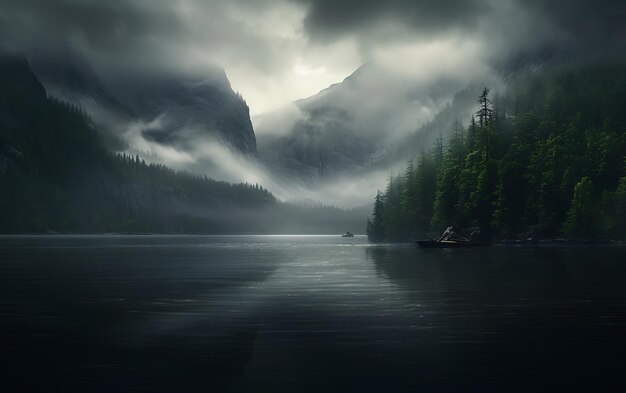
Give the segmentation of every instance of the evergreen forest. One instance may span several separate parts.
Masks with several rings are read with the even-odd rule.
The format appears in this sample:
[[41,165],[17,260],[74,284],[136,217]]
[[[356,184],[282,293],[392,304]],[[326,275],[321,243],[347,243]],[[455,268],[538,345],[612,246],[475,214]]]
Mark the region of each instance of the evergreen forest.
[[626,235],[626,113],[624,103],[626,96],[626,68],[624,64],[614,65],[595,64],[580,66],[562,66],[535,71],[511,84],[505,94],[494,94],[487,88],[478,93],[476,111],[464,127],[458,120],[451,130],[445,130],[450,136],[445,144],[441,137],[433,148],[418,155],[416,160],[408,162],[404,174],[389,177],[386,189],[375,196],[373,213],[367,224],[368,237],[374,241],[406,241],[421,238],[436,238],[448,225],[465,234],[478,228],[484,239],[557,238],[563,236],[574,239],[623,239]]

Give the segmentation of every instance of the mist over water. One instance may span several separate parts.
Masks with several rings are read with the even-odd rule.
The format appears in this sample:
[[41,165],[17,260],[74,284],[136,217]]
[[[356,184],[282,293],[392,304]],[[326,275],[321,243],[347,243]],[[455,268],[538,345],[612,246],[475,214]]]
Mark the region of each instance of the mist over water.
[[[626,137],[626,57],[626,2],[614,0],[393,0],[115,0],[0,0],[0,234],[47,234],[43,236],[0,236],[0,392],[549,392],[626,392]],[[447,228],[476,240],[455,244],[459,249],[420,249],[414,244],[387,244],[374,241],[410,241]],[[61,233],[217,234],[221,235],[48,235]],[[348,230],[356,237],[339,237]]]
[[389,391],[589,390],[625,387],[620,375],[626,354],[625,248],[506,248],[455,250],[422,250],[410,245],[369,244],[364,237],[312,236],[57,236],[52,237],[0,237],[0,295],[2,390],[123,391],[205,391],[215,389],[237,391]]

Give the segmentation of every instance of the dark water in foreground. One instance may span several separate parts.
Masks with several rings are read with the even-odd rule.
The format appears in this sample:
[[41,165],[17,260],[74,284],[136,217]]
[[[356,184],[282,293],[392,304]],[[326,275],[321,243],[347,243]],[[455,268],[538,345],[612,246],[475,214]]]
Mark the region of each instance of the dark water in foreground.
[[421,250],[411,245],[369,245],[363,237],[348,239],[324,236],[140,237],[113,236],[109,237],[0,237],[0,392],[15,391],[293,391],[507,391],[624,390],[626,362],[626,248],[503,248],[459,250]]

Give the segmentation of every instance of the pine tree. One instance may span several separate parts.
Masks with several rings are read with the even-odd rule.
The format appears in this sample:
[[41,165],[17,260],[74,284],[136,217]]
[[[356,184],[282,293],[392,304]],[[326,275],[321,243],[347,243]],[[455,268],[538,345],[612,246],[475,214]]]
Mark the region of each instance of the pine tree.
[[383,222],[384,214],[384,210],[383,195],[378,189],[375,199],[371,222],[370,223],[368,233],[368,238],[372,241],[383,241],[385,238],[385,227]]
[[491,121],[493,116],[493,110],[491,105],[491,101],[489,97],[490,90],[486,87],[485,87],[479,97],[478,101],[479,105],[479,109],[476,113],[479,119],[479,123],[480,127],[484,127],[488,125]]

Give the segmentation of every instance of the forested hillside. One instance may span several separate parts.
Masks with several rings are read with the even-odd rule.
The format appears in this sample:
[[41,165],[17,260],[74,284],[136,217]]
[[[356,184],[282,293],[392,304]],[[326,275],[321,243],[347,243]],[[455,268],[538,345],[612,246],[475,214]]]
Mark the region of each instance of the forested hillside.
[[420,154],[416,161],[408,163],[404,175],[390,178],[385,191],[376,195],[373,215],[368,224],[368,234],[372,240],[401,241],[439,234],[449,225],[466,232],[478,227],[486,238],[516,238],[521,236],[554,237],[563,235],[577,239],[622,238],[626,237],[626,113],[623,108],[626,95],[626,66],[622,65],[563,66],[536,72],[515,83],[506,96],[494,96],[486,89],[480,94],[476,113],[466,128],[457,123],[448,142],[439,141],[432,151]]
[[279,202],[270,192],[257,185],[227,183],[185,173],[177,173],[161,165],[146,163],[138,158],[110,152],[104,148],[90,119],[81,109],[49,97],[44,88],[34,75],[25,59],[13,56],[0,56],[0,217],[0,233],[87,232],[231,233],[340,232],[354,227],[343,227],[357,224],[353,214],[329,207],[302,208]]

